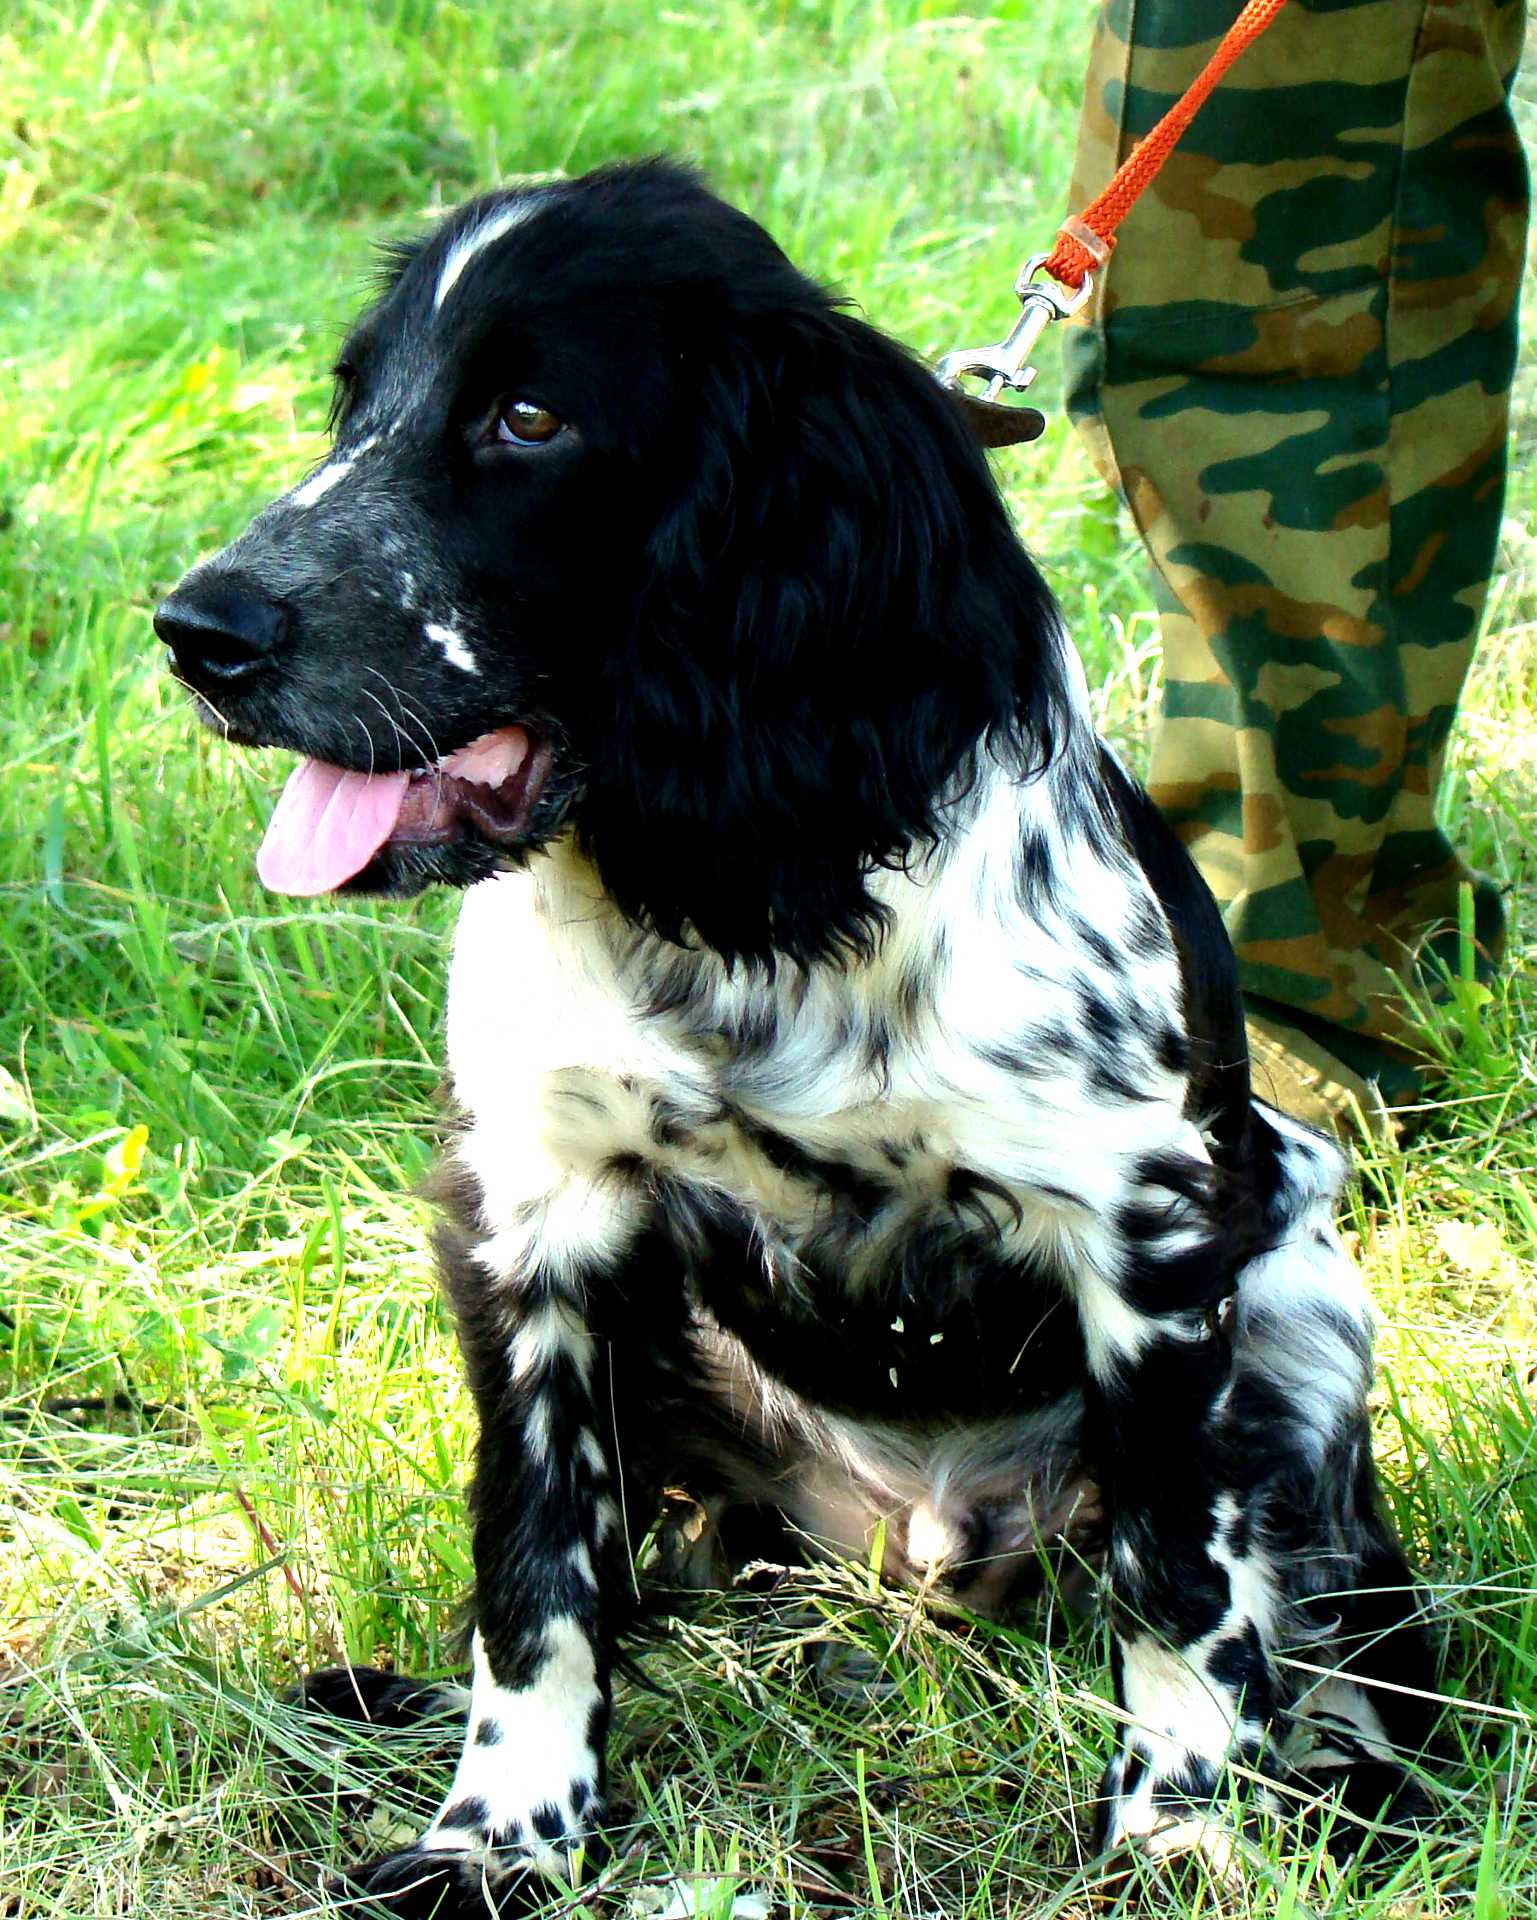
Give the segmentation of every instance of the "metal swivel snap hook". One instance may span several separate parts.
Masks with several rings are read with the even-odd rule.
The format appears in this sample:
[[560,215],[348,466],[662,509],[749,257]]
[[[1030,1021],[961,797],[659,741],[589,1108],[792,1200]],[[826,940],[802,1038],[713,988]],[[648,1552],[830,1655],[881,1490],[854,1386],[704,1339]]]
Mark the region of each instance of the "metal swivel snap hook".
[[1036,379],[1037,369],[1028,362],[1036,342],[1051,322],[1073,315],[1093,293],[1093,276],[1086,273],[1079,288],[1069,292],[1046,280],[1035,280],[1049,256],[1040,252],[1027,258],[1016,279],[1015,292],[1022,305],[1020,315],[1002,343],[947,353],[938,361],[935,372],[942,385],[963,393],[966,379],[980,379],[986,383],[982,394],[973,397],[991,404],[1004,389],[1023,394]]

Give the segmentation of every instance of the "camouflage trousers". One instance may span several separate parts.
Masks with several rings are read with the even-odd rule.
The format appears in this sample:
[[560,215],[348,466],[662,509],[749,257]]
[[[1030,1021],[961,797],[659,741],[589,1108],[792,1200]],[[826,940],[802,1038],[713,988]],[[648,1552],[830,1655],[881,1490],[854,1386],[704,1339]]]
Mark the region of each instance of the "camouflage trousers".
[[[1433,815],[1448,735],[1474,646],[1499,530],[1527,196],[1525,162],[1506,101],[1524,30],[1522,0],[1291,0],[1269,31],[1242,56],[1123,226],[1086,325],[1065,329],[1070,407],[1103,471],[1118,484],[1155,563],[1167,685],[1148,781],[1222,906],[1251,1008],[1311,1037],[1395,1098],[1411,1094],[1402,988],[1456,923],[1461,885],[1473,882],[1478,942],[1489,959],[1498,951],[1502,912],[1493,888],[1468,874]],[[1097,28],[1071,203],[1076,211],[1191,80],[1235,15],[1240,0],[1107,0]]]

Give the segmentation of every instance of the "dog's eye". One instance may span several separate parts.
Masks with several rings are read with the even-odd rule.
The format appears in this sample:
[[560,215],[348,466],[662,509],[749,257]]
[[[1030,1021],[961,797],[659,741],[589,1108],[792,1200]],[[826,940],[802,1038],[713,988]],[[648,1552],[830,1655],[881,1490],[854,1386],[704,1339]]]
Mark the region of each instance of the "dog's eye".
[[500,443],[527,446],[545,445],[565,431],[565,424],[546,408],[526,399],[516,399],[500,407],[495,424],[495,437]]

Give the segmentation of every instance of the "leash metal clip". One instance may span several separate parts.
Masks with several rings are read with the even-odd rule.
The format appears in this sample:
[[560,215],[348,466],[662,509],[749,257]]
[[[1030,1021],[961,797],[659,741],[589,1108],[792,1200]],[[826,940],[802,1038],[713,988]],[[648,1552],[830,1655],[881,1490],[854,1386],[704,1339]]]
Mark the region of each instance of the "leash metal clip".
[[1019,271],[1014,290],[1023,310],[1003,342],[974,349],[961,349],[946,354],[936,363],[936,376],[944,386],[964,394],[963,379],[978,378],[987,383],[980,399],[991,404],[1002,390],[1024,393],[1036,378],[1037,369],[1027,363],[1037,341],[1050,323],[1076,313],[1093,293],[1093,275],[1086,273],[1079,288],[1068,293],[1049,281],[1035,282],[1049,254],[1039,253],[1029,257]]

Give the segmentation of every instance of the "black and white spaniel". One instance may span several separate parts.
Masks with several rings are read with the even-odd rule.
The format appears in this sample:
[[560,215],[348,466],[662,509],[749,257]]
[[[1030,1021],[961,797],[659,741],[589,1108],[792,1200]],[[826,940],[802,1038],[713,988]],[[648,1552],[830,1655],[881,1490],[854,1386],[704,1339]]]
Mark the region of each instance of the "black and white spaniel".
[[[204,716],[234,740],[300,753],[258,858],[267,885],[294,893],[467,887],[454,948],[447,1031],[457,1124],[447,1153],[441,1263],[481,1421],[472,1497],[477,1586],[468,1733],[452,1792],[415,1845],[346,1876],[399,1915],[478,1916],[527,1904],[601,1825],[611,1666],[636,1604],[631,1556],[666,1487],[687,1486],[708,1518],[714,1575],[744,1539],[860,1557],[883,1526],[886,1572],[994,1613],[1018,1598],[1052,1543],[1102,1570],[1122,1716],[1098,1805],[1100,1841],[1157,1847],[1198,1829],[1236,1762],[1264,1801],[1339,1785],[1360,1813],[1411,1809],[1432,1673],[1414,1585],[1378,1503],[1368,1442],[1369,1308],[1330,1220],[1343,1162],[1327,1142],[1251,1097],[1239,997],[1220,919],[1180,846],[1092,730],[1081,670],[957,405],[921,364],[794,269],[764,231],[675,166],[654,161],[476,200],[400,251],[341,354],[330,458],[177,587],[155,620]],[[311,1683],[316,1702],[388,1710],[391,1682],[363,1674]]]

